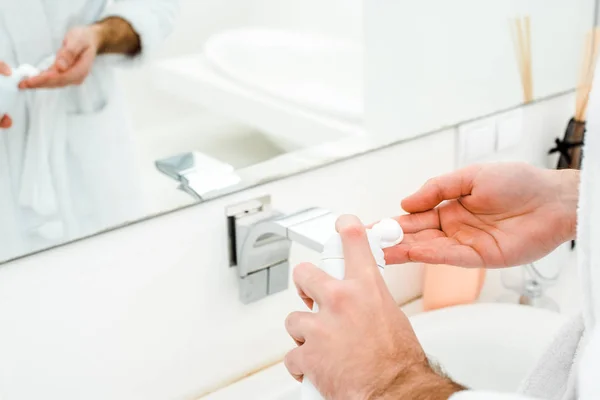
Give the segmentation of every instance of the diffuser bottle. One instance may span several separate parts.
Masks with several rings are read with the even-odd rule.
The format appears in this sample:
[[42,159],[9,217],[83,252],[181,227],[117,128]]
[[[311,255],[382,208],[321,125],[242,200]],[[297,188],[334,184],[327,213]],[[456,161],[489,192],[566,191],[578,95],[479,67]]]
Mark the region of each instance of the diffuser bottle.
[[485,269],[471,268],[464,268],[446,265],[424,265],[425,271],[423,291],[423,306],[426,311],[457,305],[473,303],[477,300],[481,292],[484,282],[486,274]]

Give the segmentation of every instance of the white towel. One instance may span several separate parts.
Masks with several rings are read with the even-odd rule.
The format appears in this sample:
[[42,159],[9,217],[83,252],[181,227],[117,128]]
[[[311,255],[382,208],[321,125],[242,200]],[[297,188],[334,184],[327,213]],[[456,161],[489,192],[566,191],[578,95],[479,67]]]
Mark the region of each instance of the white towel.
[[28,208],[36,215],[40,217],[41,224],[36,227],[36,233],[46,239],[53,240],[66,239],[64,216],[59,206],[58,193],[58,185],[64,185],[60,177],[68,174],[65,156],[66,142],[66,116],[65,105],[66,101],[64,91],[60,90],[39,90],[28,93],[29,108],[30,112],[28,135],[23,160],[23,168],[20,182],[19,205],[24,208]]
[[576,381],[578,366],[578,357],[585,341],[583,339],[585,328],[582,316],[577,316],[564,326],[558,333],[555,339],[526,379],[521,385],[519,393],[535,398],[539,398],[551,400],[577,400],[577,392]]
[[55,186],[52,176],[51,159],[55,132],[65,129],[65,112],[63,91],[55,90],[34,90],[27,93],[30,113],[29,118],[29,126],[23,162],[23,167],[19,197],[19,202],[21,206],[29,208],[39,215],[45,217],[51,217],[56,215],[58,211]]

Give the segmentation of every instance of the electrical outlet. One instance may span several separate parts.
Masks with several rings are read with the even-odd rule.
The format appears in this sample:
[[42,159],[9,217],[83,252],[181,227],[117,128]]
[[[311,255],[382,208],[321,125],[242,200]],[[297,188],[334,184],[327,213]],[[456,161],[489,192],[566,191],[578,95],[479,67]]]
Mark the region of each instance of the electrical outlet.
[[465,165],[482,160],[495,153],[496,143],[496,126],[494,117],[485,120],[470,124],[464,125],[459,127],[459,164]]
[[497,143],[496,148],[498,152],[518,146],[521,142],[524,133],[523,124],[523,113],[522,109],[517,109],[498,117],[497,124]]

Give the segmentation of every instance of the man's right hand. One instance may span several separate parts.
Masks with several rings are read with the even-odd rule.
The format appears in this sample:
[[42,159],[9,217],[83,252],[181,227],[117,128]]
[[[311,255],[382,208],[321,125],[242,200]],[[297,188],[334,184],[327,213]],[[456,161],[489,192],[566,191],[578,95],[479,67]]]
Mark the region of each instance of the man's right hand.
[[[0,129],[6,129],[11,127],[12,123],[12,122],[11,118],[7,115],[0,115]],[[0,62],[0,75],[9,76],[12,74],[10,67],[5,63],[1,61]]]
[[386,250],[386,259],[389,265],[410,262],[419,262],[431,264],[444,264],[468,267],[504,267],[520,265],[538,260],[563,243],[574,238],[576,231],[579,178],[579,172],[574,170],[546,170],[519,163],[504,163],[472,166],[428,181],[422,188],[402,202],[403,209],[410,214],[398,218],[406,234],[404,241],[399,245]]

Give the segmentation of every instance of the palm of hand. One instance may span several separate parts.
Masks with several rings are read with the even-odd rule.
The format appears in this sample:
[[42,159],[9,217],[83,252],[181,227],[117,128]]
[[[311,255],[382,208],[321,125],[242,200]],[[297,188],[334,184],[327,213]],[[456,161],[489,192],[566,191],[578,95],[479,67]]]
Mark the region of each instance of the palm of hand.
[[446,264],[473,267],[500,267],[518,265],[533,261],[547,254],[567,239],[570,228],[565,223],[568,207],[560,197],[559,185],[552,173],[519,164],[509,164],[501,166],[473,167],[429,182],[419,192],[403,201],[404,208],[413,214],[398,218],[407,233],[402,244],[386,251],[387,262],[400,263],[411,261],[438,264]]

